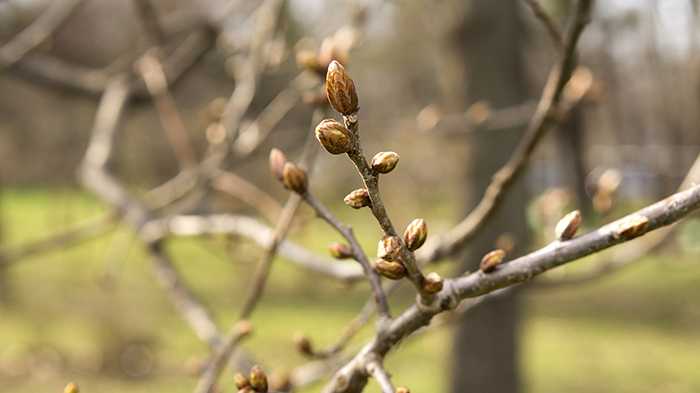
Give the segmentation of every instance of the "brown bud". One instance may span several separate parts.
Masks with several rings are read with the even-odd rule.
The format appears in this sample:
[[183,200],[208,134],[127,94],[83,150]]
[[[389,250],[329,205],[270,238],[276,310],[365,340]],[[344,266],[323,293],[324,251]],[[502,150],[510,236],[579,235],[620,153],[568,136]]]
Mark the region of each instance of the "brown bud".
[[328,248],[332,256],[337,259],[343,259],[354,258],[354,253],[350,246],[346,245],[347,244],[336,242],[328,244]]
[[353,114],[359,109],[357,92],[353,81],[339,62],[334,60],[329,65],[326,77],[326,92],[331,106],[337,111],[346,116]]
[[366,206],[369,206],[371,202],[368,190],[363,188],[354,191],[349,194],[344,198],[344,202],[349,206],[355,209],[359,209]]
[[251,334],[253,329],[252,324],[248,319],[243,319],[239,321],[234,325],[234,331],[240,338],[247,336]]
[[246,386],[242,388],[236,393],[255,393],[256,391],[250,386]]
[[555,228],[555,236],[557,240],[567,240],[572,238],[576,232],[580,225],[581,221],[581,214],[579,210],[574,210],[576,211],[571,212],[562,218],[557,224]]
[[283,153],[277,148],[273,148],[270,153],[269,162],[270,160],[270,169],[274,177],[279,181],[283,182],[283,173],[285,165],[288,161]]
[[236,386],[238,389],[242,389],[247,386],[249,386],[249,382],[247,377],[244,375],[240,373],[236,373],[234,376],[234,382]]
[[640,215],[635,215],[628,218],[619,224],[613,235],[616,239],[620,239],[629,240],[635,238],[644,234],[649,225],[649,221],[647,217]]
[[308,182],[306,172],[302,168],[295,164],[291,162],[287,162],[284,166],[283,175],[283,179],[285,186],[295,191],[300,194],[305,194],[308,188]]
[[405,231],[403,239],[404,243],[409,250],[414,251],[421,247],[424,243],[427,237],[427,226],[424,220],[419,218],[412,221]]
[[264,371],[261,366],[255,365],[252,369],[249,375],[250,386],[257,392],[262,393],[267,393],[268,388],[267,377]]
[[443,278],[436,273],[435,272],[431,272],[422,280],[421,284],[425,291],[431,294],[434,294],[441,291],[443,288],[444,282]]
[[398,237],[386,235],[381,237],[379,241],[378,246],[377,256],[387,261],[391,262],[397,259],[400,254],[402,249],[402,245],[401,241]]
[[341,154],[349,152],[354,146],[354,136],[350,130],[338,122],[332,119],[325,119],[316,127],[315,132],[316,137],[326,151],[332,154]]
[[371,163],[372,167],[376,172],[384,174],[391,172],[396,166],[399,160],[399,155],[394,152],[381,152],[376,154],[373,158]]
[[402,386],[398,388],[397,388],[394,393],[410,393],[410,391],[408,387]]
[[64,389],[63,393],[79,393],[80,390],[79,387],[76,382],[72,381],[73,382],[68,383]]
[[300,332],[294,334],[293,340],[295,348],[301,353],[309,355],[313,355],[313,353],[309,339]]
[[407,272],[406,268],[402,260],[399,258],[393,262],[389,262],[385,260],[381,259],[377,260],[374,266],[376,271],[381,275],[389,279],[396,280],[400,279],[406,276]]
[[505,252],[501,249],[497,249],[485,255],[482,259],[480,264],[480,268],[483,272],[487,273],[493,271],[497,265],[501,263],[505,256]]

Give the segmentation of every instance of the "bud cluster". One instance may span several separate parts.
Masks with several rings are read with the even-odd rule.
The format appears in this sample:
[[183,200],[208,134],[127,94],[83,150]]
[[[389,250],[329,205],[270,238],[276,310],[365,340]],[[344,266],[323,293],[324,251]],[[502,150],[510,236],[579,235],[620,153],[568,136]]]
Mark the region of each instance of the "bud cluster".
[[251,393],[255,392],[260,393],[268,393],[268,384],[267,377],[263,369],[259,365],[255,365],[248,376],[238,373],[234,375],[234,381],[239,393]]

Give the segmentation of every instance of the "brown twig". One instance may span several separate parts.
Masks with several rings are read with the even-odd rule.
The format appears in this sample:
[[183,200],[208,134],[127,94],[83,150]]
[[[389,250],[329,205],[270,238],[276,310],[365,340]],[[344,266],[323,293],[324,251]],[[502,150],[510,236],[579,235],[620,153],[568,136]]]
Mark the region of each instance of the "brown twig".
[[35,254],[45,253],[71,246],[96,238],[113,230],[114,228],[114,213],[107,212],[78,223],[40,239],[29,241],[24,243],[0,245],[0,264],[8,264]]
[[147,90],[151,96],[160,119],[167,138],[175,154],[178,163],[181,170],[189,169],[197,165],[197,158],[189,136],[185,128],[181,117],[174,100],[168,88],[168,84],[165,74],[159,61],[151,52],[148,52],[135,63],[138,71],[145,83]]
[[342,235],[348,242],[354,254],[355,259],[360,263],[369,282],[373,297],[378,310],[377,327],[378,332],[382,330],[387,321],[391,320],[391,316],[385,293],[381,285],[381,280],[379,275],[372,267],[355,237],[351,228],[344,225],[319,201],[309,192],[303,195],[303,199],[315,210],[318,216],[326,221]]
[[25,29],[0,48],[0,70],[7,68],[22,58],[24,55],[50,36],[71,14],[83,0],[53,0],[36,20]]
[[[359,134],[359,127],[356,114],[351,116],[344,116],[345,126],[355,135],[355,143],[353,148],[347,155],[355,165],[369,194],[371,202],[370,207],[373,214],[385,234],[391,236],[398,236],[389,217],[380,194],[378,182],[379,176],[368,164],[363,151]],[[423,303],[428,304],[432,301],[433,296],[426,291],[422,286],[424,277],[416,261],[414,253],[406,247],[402,247],[401,257],[406,267],[408,277],[420,295],[420,298]]]
[[464,219],[452,229],[443,235],[430,239],[419,252],[419,260],[424,261],[432,261],[446,257],[457,251],[468,241],[475,236],[500,205],[505,196],[506,192],[522,174],[531,155],[538,143],[546,132],[554,123],[558,117],[557,109],[561,100],[562,91],[569,77],[573,60],[576,45],[583,29],[590,19],[590,9],[585,6],[590,0],[580,0],[567,33],[566,38],[566,48],[562,56],[552,67],[537,108],[522,139],[507,162],[493,177],[491,184],[487,187],[484,196],[474,210]]
[[637,222],[643,216],[648,225],[633,235],[640,235],[674,223],[700,207],[700,186],[695,186],[688,190],[677,194],[596,230],[566,241],[557,241],[539,250],[499,266],[491,273],[478,272],[452,280],[445,280],[445,289],[436,295],[436,301],[430,308],[417,303],[403,313],[393,321],[384,339],[374,338],[346,365],[338,371],[323,392],[359,392],[367,382],[367,377],[362,371],[370,359],[369,355],[384,357],[389,350],[397,343],[420,328],[429,324],[432,318],[439,313],[456,308],[461,300],[481,296],[509,286],[529,281],[548,270],[599,251],[633,239],[625,229],[630,222]]
[[550,14],[542,7],[538,0],[524,0],[530,7],[533,11],[535,15],[541,22],[545,27],[549,34],[555,46],[559,50],[564,50],[566,46],[561,34],[560,30],[556,23],[552,18]]

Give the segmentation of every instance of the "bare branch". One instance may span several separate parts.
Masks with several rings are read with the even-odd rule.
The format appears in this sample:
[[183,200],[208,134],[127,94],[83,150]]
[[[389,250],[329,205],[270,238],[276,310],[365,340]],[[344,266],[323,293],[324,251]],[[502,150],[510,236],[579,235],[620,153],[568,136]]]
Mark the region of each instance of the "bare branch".
[[185,128],[174,100],[169,91],[167,80],[160,63],[156,57],[148,51],[144,56],[135,63],[137,69],[144,81],[148,91],[151,96],[161,121],[164,130],[168,140],[172,147],[181,170],[187,169],[196,166],[197,162],[196,154],[189,136]]
[[567,47],[562,37],[561,33],[556,23],[552,18],[550,14],[542,7],[538,0],[524,0],[530,7],[533,11],[535,15],[540,21],[544,26],[548,32],[555,46],[559,50],[563,50]]
[[[478,272],[452,280],[445,280],[444,290],[436,295],[435,302],[429,307],[416,303],[393,321],[387,333],[379,337],[375,337],[356,355],[354,359],[338,371],[323,392],[360,392],[367,382],[366,377],[362,372],[372,354],[382,357],[397,343],[420,328],[429,324],[433,316],[441,312],[456,308],[461,300],[481,296],[512,285],[529,281],[548,270],[610,247],[633,239],[634,237],[674,223],[700,207],[700,186],[697,185],[688,190],[677,194],[596,230],[566,241],[557,241],[539,250],[499,266],[491,273]],[[641,226],[637,232],[630,232],[628,224],[639,221],[642,216],[647,226]]]
[[282,208],[276,200],[253,184],[244,179],[232,172],[220,171],[212,179],[211,184],[212,188],[225,192],[237,198],[255,208],[269,220],[274,223],[281,215]]
[[522,174],[535,147],[545,133],[554,123],[558,116],[557,110],[561,99],[561,94],[570,74],[576,45],[583,29],[590,19],[590,0],[580,0],[572,17],[572,23],[566,36],[566,49],[560,60],[555,63],[551,70],[536,111],[531,120],[524,136],[507,162],[493,177],[491,184],[487,187],[484,196],[476,207],[468,216],[452,229],[443,235],[430,239],[419,252],[419,260],[424,261],[432,261],[446,257],[454,253],[478,232],[501,204],[506,192]]
[[53,0],[35,21],[0,48],[0,70],[7,68],[22,58],[28,52],[38,45],[52,34],[54,30],[58,28],[83,0]]
[[380,277],[370,264],[355,237],[351,228],[344,225],[319,201],[308,192],[302,196],[306,202],[313,207],[319,217],[323,219],[338,231],[348,242],[353,251],[356,260],[360,263],[369,282],[374,300],[377,306],[378,315],[377,322],[377,331],[383,330],[383,326],[385,322],[391,319],[391,315],[385,294],[381,285],[381,281]]
[[78,244],[98,237],[114,229],[114,213],[103,213],[40,239],[30,241],[25,243],[0,245],[0,264],[8,264],[29,256],[36,254],[48,252]]

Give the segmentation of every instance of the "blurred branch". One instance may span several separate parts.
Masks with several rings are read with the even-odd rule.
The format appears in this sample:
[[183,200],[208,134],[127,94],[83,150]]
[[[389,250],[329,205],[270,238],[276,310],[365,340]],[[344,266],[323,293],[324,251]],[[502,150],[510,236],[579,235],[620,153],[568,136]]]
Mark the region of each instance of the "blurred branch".
[[352,228],[345,226],[319,201],[308,191],[303,196],[304,200],[315,210],[318,216],[327,222],[341,234],[348,242],[354,254],[355,259],[359,262],[363,269],[365,275],[370,284],[372,295],[376,304],[378,316],[377,321],[377,331],[382,331],[386,323],[391,320],[391,316],[385,293],[381,285],[381,280],[379,274],[373,269],[353,233]]
[[68,247],[91,240],[113,230],[115,225],[114,222],[115,217],[113,213],[104,213],[62,229],[43,238],[17,244],[4,244],[0,245],[0,264],[8,264],[32,255],[49,252]]
[[533,11],[535,15],[540,21],[544,26],[548,32],[555,46],[559,50],[563,50],[567,47],[562,37],[561,33],[556,23],[548,12],[541,5],[538,0],[524,0],[530,7]]
[[432,261],[447,257],[457,251],[468,241],[476,235],[501,204],[507,192],[523,172],[533,151],[542,137],[556,121],[559,115],[558,109],[562,98],[562,92],[569,78],[573,61],[576,45],[583,29],[590,19],[590,11],[586,5],[591,0],[579,0],[576,13],[572,18],[572,22],[566,35],[566,49],[561,57],[553,66],[536,110],[523,137],[513,153],[504,166],[494,175],[491,183],[487,188],[483,198],[471,213],[451,230],[438,237],[430,239],[418,254],[418,258],[421,262],[426,261]]
[[[587,273],[565,278],[555,280],[553,279],[539,280],[529,284],[537,288],[545,288],[577,284],[588,282],[604,276],[614,271],[629,265],[658,247],[677,227],[676,223],[658,230],[644,237],[637,242],[625,244],[618,247],[611,251],[611,255],[593,271]],[[700,154],[696,159],[679,187],[679,191],[683,190],[700,183]]]
[[379,358],[374,360],[370,360],[367,364],[366,368],[368,373],[374,377],[381,389],[382,393],[394,393],[396,389],[391,382],[389,373],[384,369],[381,363]]
[[277,221],[281,214],[282,208],[276,200],[253,184],[232,172],[221,171],[214,176],[211,181],[212,188],[225,192],[237,198],[253,207],[265,216],[271,222]]
[[193,147],[173,98],[169,91],[167,80],[158,59],[151,53],[148,52],[134,64],[144,81],[147,89],[152,98],[167,137],[172,147],[181,170],[191,168],[197,165],[197,158]]
[[0,48],[0,70],[7,68],[22,58],[28,52],[45,40],[58,28],[83,0],[53,0],[34,22],[33,22],[25,29]]

